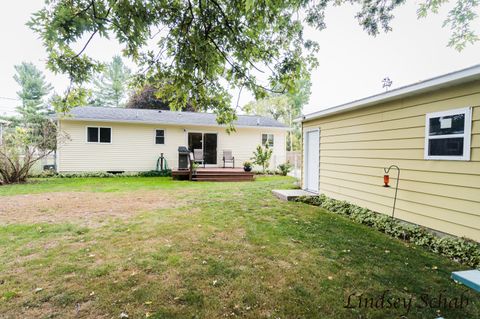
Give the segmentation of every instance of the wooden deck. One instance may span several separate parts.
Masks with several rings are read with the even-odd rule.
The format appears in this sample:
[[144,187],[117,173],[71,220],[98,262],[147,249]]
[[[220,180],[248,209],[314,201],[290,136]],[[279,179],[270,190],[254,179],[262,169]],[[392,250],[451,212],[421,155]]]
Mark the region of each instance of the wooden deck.
[[[254,181],[254,174],[251,172],[246,172],[241,168],[216,168],[214,167],[210,168],[198,168],[196,174],[192,175],[192,181],[210,181],[229,182],[250,181]],[[172,177],[175,179],[189,179],[190,170],[180,170],[176,169],[172,171]]]

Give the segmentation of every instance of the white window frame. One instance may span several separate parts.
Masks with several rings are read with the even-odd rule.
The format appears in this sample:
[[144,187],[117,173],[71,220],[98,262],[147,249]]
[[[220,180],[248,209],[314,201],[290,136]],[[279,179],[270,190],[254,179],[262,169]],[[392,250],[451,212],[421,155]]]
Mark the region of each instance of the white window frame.
[[[424,159],[429,160],[451,160],[468,161],[470,160],[471,144],[471,136],[472,114],[472,107],[461,108],[455,109],[439,112],[430,113],[426,114],[425,136],[424,155]],[[457,134],[439,135],[431,136],[429,135],[430,127],[430,119],[434,118],[455,115],[457,114],[465,114],[464,133],[462,134]],[[429,140],[434,139],[439,139],[442,138],[464,138],[463,149],[463,156],[456,156],[440,155],[442,156],[428,154],[429,148]]]
[[272,133],[262,133],[261,138],[261,142],[262,146],[265,146],[265,144],[263,144],[263,135],[267,135],[267,144],[269,140],[269,135],[271,135],[272,139],[272,145],[269,144],[268,146],[272,148],[275,146],[275,135]]
[[[85,128],[85,137],[86,143],[91,144],[112,144],[113,142],[113,131],[112,127],[104,126],[93,126],[87,125]],[[98,130],[98,142],[92,142],[88,141],[88,128],[97,128]],[[100,142],[100,129],[102,128],[106,128],[110,129],[110,142]]]
[[[166,130],[163,128],[155,128],[154,131],[154,144],[157,145],[166,145]],[[161,130],[165,133],[163,135],[164,141],[164,142],[165,143],[161,144],[156,143],[157,134],[157,130]]]

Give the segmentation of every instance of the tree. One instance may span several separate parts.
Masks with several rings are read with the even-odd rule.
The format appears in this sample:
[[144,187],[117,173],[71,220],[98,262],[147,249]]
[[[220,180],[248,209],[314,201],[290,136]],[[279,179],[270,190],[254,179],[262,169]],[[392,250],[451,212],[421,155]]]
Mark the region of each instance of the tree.
[[287,113],[290,106],[290,102],[286,94],[279,95],[272,95],[262,99],[255,101],[250,102],[242,108],[245,113],[255,115],[260,115],[270,117],[276,120],[284,122]]
[[15,108],[18,114],[15,116],[1,117],[8,122],[8,127],[20,127],[32,133],[30,138],[41,139],[43,128],[49,120],[49,115],[53,112],[48,107],[45,99],[53,87],[46,82],[44,74],[32,63],[23,63],[14,67],[16,71],[14,79],[20,87],[20,90],[16,93],[22,103]]
[[296,83],[297,89],[291,93],[279,94],[273,94],[263,99],[249,103],[242,108],[248,114],[252,114],[268,116],[280,121],[292,129],[287,134],[287,150],[295,150],[300,149],[300,142],[301,138],[300,125],[293,122],[294,119],[301,115],[303,106],[309,102],[311,83],[308,78],[297,80]]
[[93,96],[94,100],[93,104],[97,106],[118,107],[123,107],[125,104],[125,99],[127,91],[128,83],[131,77],[131,72],[129,68],[125,66],[120,56],[114,56],[112,62],[107,65],[102,73],[94,79],[94,85]]
[[37,125],[44,121],[50,112],[44,100],[45,96],[49,94],[52,89],[52,86],[46,82],[44,74],[32,63],[23,62],[19,65],[14,66],[16,73],[14,79],[20,87],[20,90],[16,93],[22,103],[15,108],[21,117],[10,117],[6,119],[18,126],[20,122],[24,124]]
[[[71,79],[73,89],[88,80],[103,65],[85,54],[87,48],[93,37],[115,38],[124,48],[123,53],[141,67],[135,78],[136,87],[141,87],[147,84],[155,84],[158,89],[157,95],[175,109],[180,109],[190,102],[195,109],[210,109],[216,112],[219,123],[231,124],[237,118],[227,88],[246,89],[252,91],[257,100],[272,92],[282,93],[295,91],[295,81],[306,76],[317,64],[315,54],[318,49],[318,43],[304,37],[303,24],[319,29],[325,28],[325,12],[328,5],[357,4],[360,9],[356,16],[361,26],[370,34],[376,36],[381,30],[389,32],[394,10],[407,1],[403,0],[321,0],[258,0],[190,0],[168,1],[147,0],[141,1],[111,0],[58,0],[47,2],[44,8],[35,13],[29,23],[30,28],[39,34],[48,52],[48,66],[52,71],[66,73]],[[460,50],[468,43],[479,40],[470,25],[477,16],[476,11],[480,4],[479,0],[453,0],[456,4],[445,22],[453,31],[450,45]],[[418,14],[420,18],[436,11],[449,0],[422,0]],[[68,101],[78,105],[78,99],[68,90],[69,99],[64,99],[64,107]],[[262,72],[270,79],[267,85],[258,80],[256,75]],[[75,49],[80,44],[81,50]]]
[[[125,106],[127,108],[150,109],[167,110],[171,110],[169,105],[161,99],[156,96],[157,89],[150,85],[146,85],[135,92],[130,96]],[[192,104],[187,104],[183,110],[193,112],[196,110],[190,105]]]
[[252,158],[254,164],[261,166],[263,174],[267,173],[266,172],[266,168],[268,167],[273,151],[269,146],[268,144],[265,144],[264,148],[260,145],[258,145],[256,149]]
[[56,146],[58,139],[56,127],[54,123],[48,120],[35,127],[27,126],[8,126],[3,133],[0,143],[0,185],[15,183],[21,183],[26,181],[30,170],[35,163],[45,157],[52,153]]
[[288,132],[288,142],[287,149],[292,150],[301,150],[301,126],[299,123],[295,123],[294,119],[300,116],[303,112],[303,108],[309,101],[311,93],[311,82],[309,78],[304,78],[297,81],[298,90],[295,90],[293,93],[287,94],[291,106],[288,110],[286,121],[286,124],[293,129]]
[[17,72],[14,76],[15,81],[20,85],[20,90],[16,93],[21,101],[21,105],[17,107],[19,115],[6,118],[7,122],[1,136],[0,147],[0,184],[16,183],[25,182],[32,166],[38,161],[48,155],[56,149],[58,135],[56,126],[48,116],[51,112],[44,101],[46,96],[51,90],[51,85],[47,83],[44,76],[41,71],[32,64],[25,62],[14,67]]

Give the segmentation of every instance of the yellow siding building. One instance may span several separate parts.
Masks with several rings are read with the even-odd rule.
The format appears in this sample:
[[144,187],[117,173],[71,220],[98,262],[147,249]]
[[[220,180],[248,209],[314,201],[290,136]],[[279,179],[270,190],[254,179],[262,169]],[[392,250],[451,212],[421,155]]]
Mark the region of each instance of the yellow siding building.
[[301,118],[304,139],[303,188],[315,192],[323,193],[330,197],[350,202],[384,214],[391,214],[397,173],[394,169],[390,171],[390,187],[383,187],[384,168],[395,165],[401,168],[395,217],[439,231],[480,241],[480,65],[370,97],[307,115]]

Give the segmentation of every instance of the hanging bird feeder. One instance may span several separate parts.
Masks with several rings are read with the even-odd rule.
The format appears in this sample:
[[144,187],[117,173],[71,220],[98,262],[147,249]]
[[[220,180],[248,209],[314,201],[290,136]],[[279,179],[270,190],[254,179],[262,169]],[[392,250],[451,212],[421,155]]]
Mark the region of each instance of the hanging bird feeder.
[[390,175],[386,174],[384,176],[384,187],[390,187],[389,184],[389,176]]
[[393,168],[397,169],[397,176],[395,190],[394,200],[392,209],[392,213],[391,217],[394,218],[394,216],[396,204],[398,189],[398,185],[400,172],[400,168],[399,167],[395,165],[392,165],[387,168],[384,168],[384,175],[383,180],[384,184],[383,187],[390,187],[389,183],[390,181],[389,171]]

